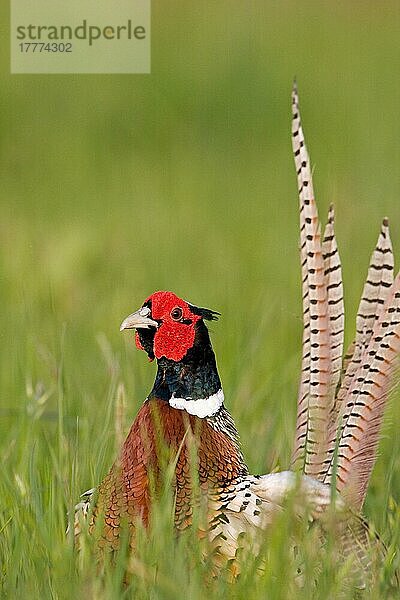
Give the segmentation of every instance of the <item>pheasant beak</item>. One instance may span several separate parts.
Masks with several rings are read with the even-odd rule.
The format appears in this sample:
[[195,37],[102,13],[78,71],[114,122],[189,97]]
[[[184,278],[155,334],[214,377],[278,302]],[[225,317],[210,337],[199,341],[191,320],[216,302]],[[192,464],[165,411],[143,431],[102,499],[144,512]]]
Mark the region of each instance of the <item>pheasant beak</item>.
[[147,329],[150,327],[158,328],[158,323],[150,318],[149,319],[150,310],[148,307],[144,307],[139,310],[133,313],[124,319],[120,327],[120,331],[128,329],[138,329],[140,328]]

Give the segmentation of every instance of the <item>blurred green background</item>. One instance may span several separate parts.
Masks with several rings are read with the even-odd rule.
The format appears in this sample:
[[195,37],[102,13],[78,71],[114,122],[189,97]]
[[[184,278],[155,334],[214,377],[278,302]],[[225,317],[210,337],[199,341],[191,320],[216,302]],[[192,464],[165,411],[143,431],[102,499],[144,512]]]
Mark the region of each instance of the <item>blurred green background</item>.
[[[390,219],[397,261],[400,253],[400,87],[399,2],[244,1],[152,2],[152,75],[48,75],[9,75],[8,12],[1,4],[0,158],[1,181],[0,266],[2,298],[0,316],[1,363],[0,438],[4,474],[12,480],[24,471],[24,460],[36,451],[50,454],[60,431],[67,447],[74,447],[80,470],[71,490],[67,475],[69,464],[61,478],[71,496],[93,485],[109,466],[114,452],[113,431],[104,427],[108,398],[119,380],[127,386],[127,426],[151,387],[155,366],[134,349],[132,336],[119,334],[120,321],[156,289],[169,289],[195,303],[221,311],[222,317],[211,329],[228,405],[237,423],[251,470],[261,472],[288,463],[294,428],[302,326],[298,241],[298,204],[290,136],[290,95],[293,77],[297,76],[305,135],[313,164],[316,194],[323,222],[330,202],[334,202],[345,284],[347,342],[354,334],[354,319],[370,255],[384,215]],[[378,525],[389,494],[400,495],[400,398],[397,392],[388,411],[383,444],[366,509]],[[101,458],[94,451],[103,435],[106,440]]]

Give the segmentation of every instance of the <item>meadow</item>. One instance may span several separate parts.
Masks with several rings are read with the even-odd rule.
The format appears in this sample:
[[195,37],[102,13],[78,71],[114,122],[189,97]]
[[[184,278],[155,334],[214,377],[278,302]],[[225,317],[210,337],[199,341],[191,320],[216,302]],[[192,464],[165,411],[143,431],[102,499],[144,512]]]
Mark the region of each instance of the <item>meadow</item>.
[[[370,256],[384,215],[389,218],[398,269],[400,262],[400,92],[399,3],[388,0],[382,3],[295,1],[152,2],[152,75],[9,75],[8,10],[1,4],[0,101],[0,273],[1,283],[0,338],[2,359],[0,366],[0,584],[4,598],[228,598],[351,598],[355,591],[346,587],[342,570],[324,564],[316,585],[297,589],[289,566],[290,519],[281,520],[264,543],[269,567],[263,576],[256,575],[258,557],[247,557],[238,581],[210,577],[193,534],[176,541],[172,531],[168,496],[157,508],[153,530],[141,540],[131,584],[124,585],[124,555],[99,572],[88,548],[77,557],[71,539],[65,536],[66,518],[82,492],[98,483],[110,467],[122,438],[151,387],[156,367],[135,349],[132,336],[119,334],[119,323],[156,289],[171,290],[195,304],[221,311],[222,317],[210,328],[228,407],[235,418],[250,471],[257,474],[288,466],[294,433],[302,331],[298,228],[298,201],[290,138],[290,94],[293,77],[297,77],[305,133],[314,169],[314,182],[322,221],[333,201],[344,276],[347,343],[352,340],[356,312]],[[400,546],[400,392],[396,388],[388,404],[378,457],[365,506],[365,515],[392,549]],[[365,598],[395,597],[389,582],[393,564],[382,567],[377,584],[364,594]],[[310,571],[317,559],[311,537],[304,552]]]

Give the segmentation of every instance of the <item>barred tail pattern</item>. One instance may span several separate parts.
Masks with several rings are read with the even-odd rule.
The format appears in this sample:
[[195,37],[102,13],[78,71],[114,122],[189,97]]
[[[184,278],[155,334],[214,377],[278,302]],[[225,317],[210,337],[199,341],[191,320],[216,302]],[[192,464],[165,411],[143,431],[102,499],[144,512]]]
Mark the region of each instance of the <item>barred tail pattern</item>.
[[292,464],[303,467],[304,473],[318,478],[326,449],[326,436],[329,411],[326,400],[328,395],[331,378],[331,372],[329,323],[328,298],[319,220],[314,196],[311,169],[300,118],[296,85],[293,90],[292,101],[293,120],[292,125],[292,143],[297,174],[300,205],[300,237],[302,272],[303,306],[303,319],[304,329],[301,379],[299,389],[297,421],[295,444],[292,459]]
[[330,344],[331,375],[329,397],[328,401],[331,406],[341,374],[344,336],[344,308],[342,274],[341,263],[334,230],[334,210],[332,204],[329,210],[328,221],[325,230],[322,248],[325,268],[324,272],[326,281],[329,322]]
[[388,220],[384,218],[375,249],[372,255],[356,319],[356,336],[346,354],[344,364],[344,378],[331,417],[331,427],[335,428],[341,403],[361,362],[362,355],[371,338],[373,328],[381,313],[383,305],[393,282],[394,259],[389,230]]
[[292,100],[293,121],[292,139],[300,203],[300,240],[304,326],[301,380],[299,388],[295,443],[292,458],[292,466],[302,468],[304,473],[328,484],[335,473],[337,489],[343,493],[355,508],[360,509],[363,503],[374,463],[383,411],[400,351],[400,274],[393,283],[394,260],[387,218],[383,221],[376,247],[372,255],[356,321],[356,335],[342,363],[344,327],[344,308],[341,264],[334,231],[334,212],[331,206],[322,242],[317,209],[315,202],[309,156],[306,149],[300,117],[297,90],[294,85]]
[[[353,377],[352,382],[345,394],[339,416],[341,427],[338,446],[336,482],[337,488],[355,508],[360,509],[363,504],[375,458],[376,450],[385,403],[390,390],[392,375],[398,365],[400,350],[400,272],[391,287],[380,316],[376,322],[368,345],[362,356],[360,364]],[[331,452],[325,481],[331,479],[333,468],[333,452]],[[330,440],[330,451],[335,446],[336,436]]]
[[345,357],[344,376],[336,398],[330,421],[328,436],[330,440],[325,461],[325,475],[322,481],[329,482],[332,474],[333,455],[337,439],[341,434],[338,428],[343,428],[345,424],[343,421],[344,415],[343,405],[356,375],[361,367],[375,328],[383,311],[384,304],[390,291],[393,281],[394,260],[387,219],[384,219],[375,249],[372,256],[357,315],[356,324],[356,336]]

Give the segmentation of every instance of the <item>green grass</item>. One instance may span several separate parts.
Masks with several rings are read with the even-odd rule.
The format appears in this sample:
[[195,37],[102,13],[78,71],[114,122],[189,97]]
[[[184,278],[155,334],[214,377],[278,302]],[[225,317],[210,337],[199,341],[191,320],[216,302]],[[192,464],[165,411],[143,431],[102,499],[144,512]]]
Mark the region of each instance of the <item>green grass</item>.
[[[257,559],[245,559],[241,578],[232,585],[223,577],[207,582],[207,567],[192,536],[176,542],[171,532],[169,513],[161,509],[150,539],[141,542],[136,573],[128,589],[122,588],[122,563],[99,574],[88,551],[78,559],[64,534],[66,515],[82,492],[100,481],[116,455],[115,408],[118,385],[123,382],[126,392],[125,432],[151,386],[155,368],[134,347],[131,337],[118,334],[119,323],[155,289],[170,289],[195,303],[222,311],[221,320],[212,326],[212,337],[228,404],[240,431],[245,455],[253,473],[288,466],[295,422],[296,391],[300,362],[301,316],[296,182],[290,147],[290,92],[293,76],[297,75],[305,132],[315,171],[315,187],[322,217],[333,200],[344,272],[348,342],[354,333],[354,318],[369,258],[383,216],[389,216],[397,259],[400,247],[399,49],[398,45],[399,3],[282,2],[153,2],[151,76],[10,76],[8,60],[8,13],[1,7],[0,164],[1,188],[0,249],[1,304],[0,425],[0,570],[4,596],[27,598],[205,598],[351,597],[341,570],[325,565],[316,590],[295,591],[288,567],[288,522],[282,520],[265,542],[269,568],[263,577],[256,576]],[[396,390],[388,407],[380,450],[365,508],[367,517],[394,547],[400,543],[400,436],[400,396]],[[389,597],[389,576],[383,572],[378,587],[370,592],[370,597]],[[317,560],[310,537],[304,550],[310,570]]]

